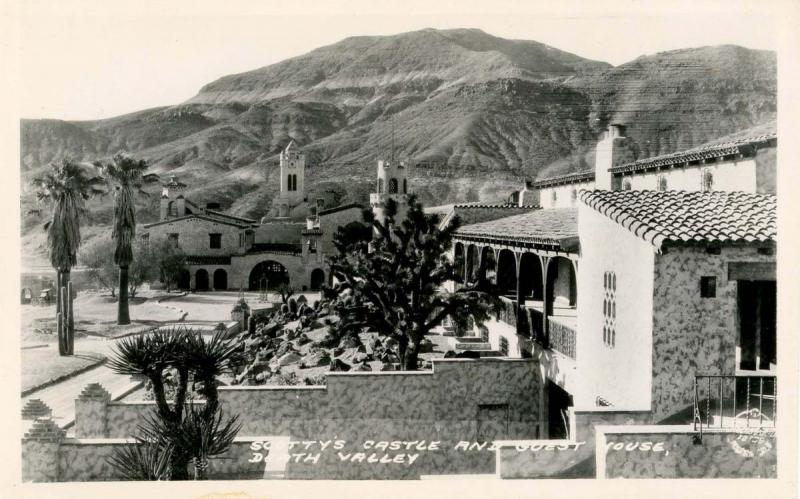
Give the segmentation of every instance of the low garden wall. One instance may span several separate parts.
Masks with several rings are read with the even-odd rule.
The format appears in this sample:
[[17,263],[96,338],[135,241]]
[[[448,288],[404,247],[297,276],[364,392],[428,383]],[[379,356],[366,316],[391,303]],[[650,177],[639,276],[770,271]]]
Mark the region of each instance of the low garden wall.
[[[279,435],[290,439],[285,464],[285,477],[308,479],[397,479],[418,478],[422,475],[496,473],[496,451],[491,441],[503,439],[531,439],[539,437],[538,404],[541,387],[538,365],[534,359],[485,358],[481,359],[435,359],[432,371],[408,372],[360,372],[328,373],[326,386],[246,386],[219,387],[220,406],[227,415],[239,415],[242,426],[240,438],[249,439],[250,445],[240,444],[217,465],[225,468],[219,475],[256,478],[263,447],[272,445],[271,441],[262,443],[255,435]],[[153,402],[111,402],[101,386],[88,387],[76,402],[75,442],[66,440],[58,454],[60,461],[82,459],[82,452],[95,457],[87,462],[100,463],[114,445],[121,445],[134,434],[144,415],[154,409]],[[60,480],[115,479],[109,468],[97,465],[78,470],[66,464]]]
[[700,439],[691,426],[662,426],[654,425],[633,427],[615,426],[598,426],[597,431],[597,460],[598,478],[775,478],[777,474],[777,451],[775,434],[771,431],[749,431],[745,429],[705,432]]

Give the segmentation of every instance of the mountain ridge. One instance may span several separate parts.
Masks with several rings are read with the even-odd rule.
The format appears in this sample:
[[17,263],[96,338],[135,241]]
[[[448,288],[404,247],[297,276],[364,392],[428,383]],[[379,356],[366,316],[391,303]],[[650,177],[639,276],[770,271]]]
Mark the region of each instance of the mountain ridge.
[[[201,202],[216,200],[232,214],[259,218],[268,211],[277,189],[277,154],[293,138],[307,155],[309,198],[318,189],[336,192],[335,200],[365,202],[374,180],[376,160],[393,154],[416,164],[411,185],[425,203],[502,200],[526,178],[592,168],[593,148],[600,131],[611,121],[623,121],[640,148],[640,157],[673,152],[776,118],[776,64],[774,52],[753,50],[733,45],[688,48],[642,56],[617,66],[584,58],[535,41],[502,39],[475,29],[423,30],[387,36],[350,37],[286,60],[246,72],[224,76],[204,85],[195,96],[177,105],[156,107],[101,120],[21,120],[21,178],[25,185],[50,162],[68,156],[87,161],[105,158],[122,149],[149,160],[155,173],[179,175],[190,186],[187,195]],[[108,202],[91,206],[94,221],[101,224],[110,217]],[[142,222],[157,217],[156,201],[141,202]],[[29,217],[23,221],[23,232],[38,221]],[[32,196],[23,192],[22,205],[32,203]]]

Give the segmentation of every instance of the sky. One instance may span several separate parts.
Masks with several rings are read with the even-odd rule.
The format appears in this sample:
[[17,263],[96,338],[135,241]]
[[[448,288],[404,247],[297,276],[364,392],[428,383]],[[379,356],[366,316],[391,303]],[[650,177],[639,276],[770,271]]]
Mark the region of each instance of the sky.
[[558,2],[415,0],[400,2],[369,2],[364,0],[247,2],[238,0],[181,2],[64,0],[57,2],[30,0],[19,4],[17,49],[19,69],[21,117],[79,120],[106,118],[148,108],[181,103],[196,94],[203,85],[225,75],[262,67],[356,35],[386,35],[427,28],[478,28],[498,37],[535,40],[581,56],[618,65],[642,55],[680,48],[735,43],[749,48],[776,50],[774,14],[767,9],[771,2],[701,0],[657,2],[622,0],[611,2]]

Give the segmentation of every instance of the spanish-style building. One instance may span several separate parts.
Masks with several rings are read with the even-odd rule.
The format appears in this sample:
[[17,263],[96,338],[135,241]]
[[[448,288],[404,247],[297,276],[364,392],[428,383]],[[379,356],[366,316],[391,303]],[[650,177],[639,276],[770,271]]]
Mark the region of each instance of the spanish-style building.
[[318,290],[329,277],[325,261],[326,256],[334,252],[333,238],[339,227],[360,221],[363,207],[355,203],[326,208],[324,198],[316,199],[314,205],[310,207],[305,196],[305,157],[292,141],[280,155],[281,180],[280,191],[270,214],[259,221],[230,215],[220,212],[218,203],[209,203],[204,207],[199,206],[184,196],[187,186],[173,176],[164,186],[161,198],[160,221],[145,225],[141,237],[151,241],[168,239],[181,247],[187,256],[187,268],[182,272],[178,287],[198,291],[236,289],[263,290],[268,288],[273,289],[285,283],[298,290]]
[[757,403],[760,424],[772,424],[776,403],[776,220],[774,123],[679,153],[632,161],[622,126],[612,126],[597,147],[596,171],[537,181],[522,191],[518,201],[527,203],[538,196],[544,206],[508,216],[509,212],[460,227],[455,234],[453,255],[460,277],[455,286],[475,285],[483,281],[494,282],[503,294],[504,311],[474,334],[482,336],[487,348],[511,357],[538,358],[543,382],[539,403],[542,438],[566,438],[570,429],[569,414],[624,412],[640,423],[685,422],[701,420],[703,424],[720,422]]

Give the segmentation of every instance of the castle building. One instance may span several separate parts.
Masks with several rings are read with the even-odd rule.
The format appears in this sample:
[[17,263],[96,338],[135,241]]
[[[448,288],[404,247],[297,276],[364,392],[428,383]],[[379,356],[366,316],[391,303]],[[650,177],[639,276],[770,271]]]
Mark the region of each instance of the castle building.
[[324,198],[316,199],[313,207],[305,207],[305,156],[299,152],[293,140],[280,154],[280,192],[273,204],[272,216],[266,216],[259,221],[220,212],[220,203],[210,203],[200,206],[186,197],[187,186],[174,176],[164,185],[161,198],[159,221],[144,226],[139,236],[148,241],[168,240],[181,247],[187,257],[187,267],[179,279],[178,288],[197,291],[236,289],[242,288],[255,291],[287,284],[297,290],[318,290],[330,277],[325,261],[327,256],[334,252],[333,237],[339,227],[361,220],[362,205],[350,204],[326,208]]
[[[733,428],[737,425],[773,426],[777,401],[776,244],[775,150],[778,140],[772,123],[673,154],[633,161],[623,127],[611,127],[597,146],[596,170],[536,181],[523,190],[526,203],[537,194],[543,205],[514,215],[507,208],[460,227],[454,234],[453,259],[460,275],[453,287],[472,286],[486,280],[500,287],[504,309],[482,328],[467,332],[469,349],[481,350],[474,341],[483,341],[484,349],[504,356],[538,358],[542,380],[539,398],[540,439],[593,439],[597,424],[645,425],[653,433],[669,431],[659,424],[685,424],[687,433],[708,427]],[[454,338],[457,351],[461,340]]]

